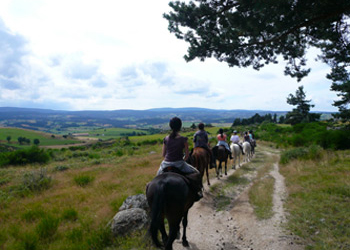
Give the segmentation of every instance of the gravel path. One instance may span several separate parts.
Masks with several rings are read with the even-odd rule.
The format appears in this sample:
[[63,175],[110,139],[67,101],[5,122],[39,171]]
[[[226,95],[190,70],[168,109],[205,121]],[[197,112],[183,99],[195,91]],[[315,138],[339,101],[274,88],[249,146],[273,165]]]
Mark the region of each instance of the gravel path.
[[[267,220],[257,220],[254,214],[253,209],[249,202],[248,191],[251,184],[247,185],[243,188],[239,186],[234,190],[235,196],[225,211],[217,211],[215,204],[215,197],[210,192],[208,186],[205,186],[204,198],[190,209],[189,215],[188,230],[187,238],[190,244],[190,248],[184,248],[181,243],[181,240],[176,240],[173,246],[175,250],[185,249],[214,250],[266,250],[295,250],[304,249],[304,246],[298,244],[297,238],[284,230],[282,225],[286,220],[285,212],[283,206],[283,202],[286,196],[286,190],[283,176],[279,172],[278,162],[276,162],[270,174],[275,180],[275,184],[273,198],[273,206],[274,216]],[[227,178],[223,177],[221,180],[211,179],[212,185]],[[235,170],[229,169],[228,175],[233,174]],[[268,154],[270,152],[261,152]]]

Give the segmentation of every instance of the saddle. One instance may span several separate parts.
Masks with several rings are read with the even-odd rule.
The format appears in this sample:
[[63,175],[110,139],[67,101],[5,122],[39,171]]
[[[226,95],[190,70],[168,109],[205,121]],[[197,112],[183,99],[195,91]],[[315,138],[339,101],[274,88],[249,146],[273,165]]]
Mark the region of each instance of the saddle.
[[175,173],[183,176],[186,176],[186,174],[181,171],[177,168],[173,166],[170,166],[163,169],[163,171],[164,173],[169,172]]
[[202,198],[202,194],[198,194],[199,191],[200,193],[203,187],[202,184],[202,180],[200,174],[200,173],[185,174],[175,167],[171,166],[170,166],[163,169],[163,173],[174,173],[180,175],[185,181],[188,186],[195,191],[196,195],[195,201],[197,201]]

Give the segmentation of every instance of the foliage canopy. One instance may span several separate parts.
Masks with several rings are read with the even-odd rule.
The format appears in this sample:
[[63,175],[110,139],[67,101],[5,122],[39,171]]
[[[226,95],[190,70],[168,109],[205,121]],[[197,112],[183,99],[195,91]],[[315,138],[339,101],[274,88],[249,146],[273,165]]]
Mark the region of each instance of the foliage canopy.
[[169,22],[169,31],[174,33],[176,37],[189,43],[188,53],[185,57],[186,62],[198,58],[203,61],[212,56],[221,61],[226,62],[230,66],[246,67],[251,66],[257,70],[270,63],[278,63],[277,59],[279,55],[286,61],[285,74],[295,78],[299,81],[309,73],[310,69],[306,67],[306,52],[309,47],[314,47],[320,50],[319,59],[331,66],[331,73],[326,76],[333,82],[331,90],[339,92],[342,101],[336,101],[333,105],[338,107],[341,113],[341,118],[350,118],[350,112],[347,108],[350,102],[350,74],[349,70],[350,62],[350,0],[320,0],[316,1],[296,0],[287,0],[283,1],[273,0],[252,1],[248,0],[196,0],[187,2],[173,1],[168,4],[174,10],[163,15]]

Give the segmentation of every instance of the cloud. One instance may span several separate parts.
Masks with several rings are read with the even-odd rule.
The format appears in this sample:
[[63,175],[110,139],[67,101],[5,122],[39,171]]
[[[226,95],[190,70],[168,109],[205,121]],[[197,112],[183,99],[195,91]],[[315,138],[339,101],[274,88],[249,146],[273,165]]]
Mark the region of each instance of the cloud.
[[7,89],[9,90],[13,90],[20,89],[21,87],[21,85],[17,82],[13,80],[9,79],[6,79],[1,76],[0,77],[0,84],[1,88]]
[[94,87],[99,88],[103,88],[107,86],[108,84],[107,82],[102,79],[102,76],[98,76],[89,83]]
[[[13,81],[13,78],[17,77],[20,73],[22,65],[22,60],[28,53],[26,50],[27,41],[21,36],[16,34],[12,34],[6,27],[2,19],[0,19],[0,75],[4,78],[8,79],[8,81]],[[7,82],[5,85],[9,87]]]
[[66,76],[70,78],[84,80],[90,79],[95,75],[97,74],[98,66],[92,64],[88,64],[80,61],[76,61],[78,62],[74,62],[66,68]]

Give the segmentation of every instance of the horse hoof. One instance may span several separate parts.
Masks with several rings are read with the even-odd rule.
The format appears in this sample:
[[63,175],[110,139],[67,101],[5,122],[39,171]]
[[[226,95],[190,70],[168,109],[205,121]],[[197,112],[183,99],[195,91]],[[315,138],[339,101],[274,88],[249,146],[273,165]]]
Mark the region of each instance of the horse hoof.
[[182,242],[182,245],[185,247],[189,247],[189,244],[187,240],[186,240]]

